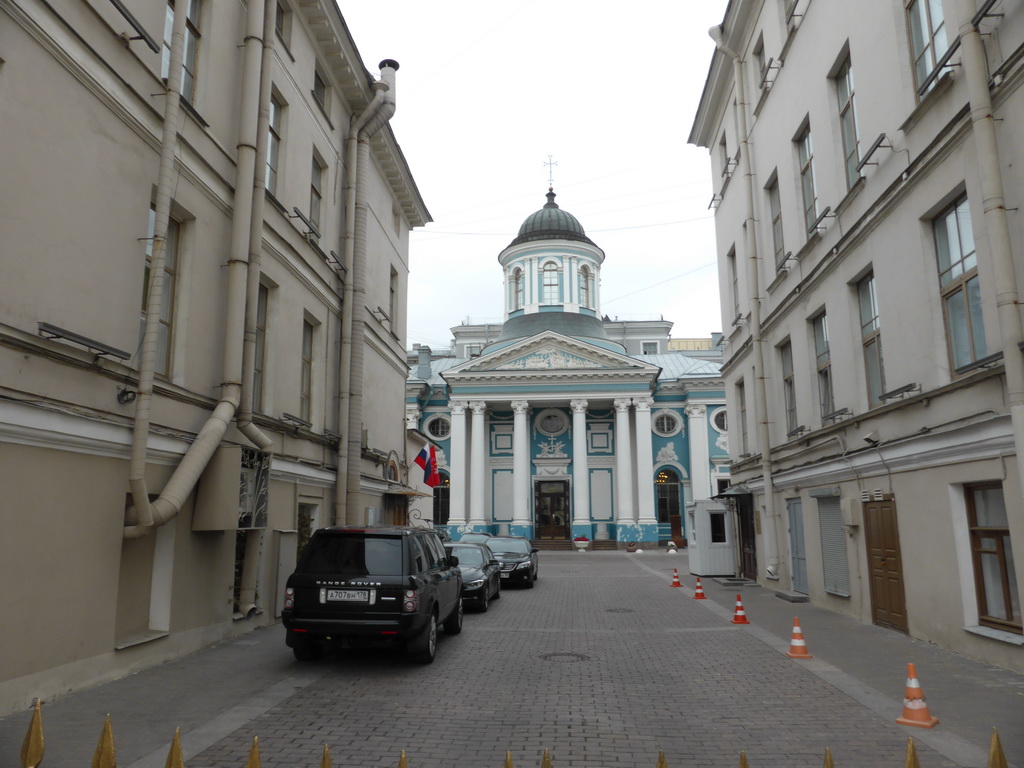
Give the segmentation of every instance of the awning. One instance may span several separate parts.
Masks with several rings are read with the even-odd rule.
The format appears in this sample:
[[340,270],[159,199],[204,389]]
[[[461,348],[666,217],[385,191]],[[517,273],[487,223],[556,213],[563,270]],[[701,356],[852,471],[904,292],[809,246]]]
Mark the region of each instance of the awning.
[[401,496],[408,497],[424,497],[433,498],[433,493],[427,493],[405,486],[394,485],[387,488],[384,492],[385,495]]
[[728,499],[731,497],[746,496],[752,495],[751,491],[748,487],[741,483],[740,484],[732,485],[720,493],[711,497],[713,499]]

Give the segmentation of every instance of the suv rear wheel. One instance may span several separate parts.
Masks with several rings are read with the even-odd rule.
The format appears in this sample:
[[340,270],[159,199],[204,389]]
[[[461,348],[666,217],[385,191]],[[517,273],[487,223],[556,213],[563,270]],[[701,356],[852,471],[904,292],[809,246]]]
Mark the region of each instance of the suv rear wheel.
[[323,649],[320,645],[304,642],[293,646],[293,654],[297,661],[304,662],[316,661],[322,657],[323,653]]
[[436,653],[437,635],[437,615],[432,612],[429,618],[427,626],[419,636],[408,643],[407,648],[413,660],[422,664],[429,664],[433,662]]
[[462,629],[463,619],[463,600],[460,594],[456,606],[445,621],[443,625],[445,633],[451,635],[455,635],[460,633]]

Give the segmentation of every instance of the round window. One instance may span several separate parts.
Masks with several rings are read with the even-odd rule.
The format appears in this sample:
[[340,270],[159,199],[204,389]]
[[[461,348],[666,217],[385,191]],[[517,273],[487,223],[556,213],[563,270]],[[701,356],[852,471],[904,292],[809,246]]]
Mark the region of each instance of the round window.
[[666,437],[674,435],[681,430],[681,422],[679,416],[675,413],[666,409],[654,414],[653,424],[653,428],[656,433],[661,436]]
[[721,432],[727,432],[727,411],[724,407],[714,412],[712,419],[712,424],[714,428]]
[[427,426],[427,430],[430,435],[436,438],[446,438],[450,432],[450,424],[448,420],[442,417],[437,417],[430,421]]
[[546,435],[551,436],[559,435],[566,431],[567,425],[567,420],[564,413],[558,410],[551,409],[543,411],[537,418],[536,425],[539,431]]

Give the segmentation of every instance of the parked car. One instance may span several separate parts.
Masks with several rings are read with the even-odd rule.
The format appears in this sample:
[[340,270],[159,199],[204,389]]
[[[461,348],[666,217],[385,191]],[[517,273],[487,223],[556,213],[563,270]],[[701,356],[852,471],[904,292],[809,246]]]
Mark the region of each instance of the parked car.
[[486,544],[488,540],[492,538],[491,533],[477,532],[472,532],[468,533],[464,533],[459,540],[460,543],[467,543]]
[[457,558],[463,579],[463,600],[474,605],[482,612],[487,612],[491,599],[499,599],[501,590],[500,565],[489,548],[482,544],[464,543],[460,542],[445,543],[446,551]]
[[486,546],[493,552],[501,567],[501,580],[513,583],[522,583],[528,588],[532,588],[538,577],[539,565],[538,549],[532,546],[531,541],[524,537],[507,536],[509,537],[491,537],[486,542]]
[[300,662],[318,659],[325,651],[338,648],[383,645],[405,649],[416,662],[430,664],[435,657],[439,624],[447,634],[459,634],[463,625],[463,582],[456,557],[448,554],[436,533],[432,529],[409,527],[332,527],[315,531],[286,585],[282,620],[286,630],[286,643]]

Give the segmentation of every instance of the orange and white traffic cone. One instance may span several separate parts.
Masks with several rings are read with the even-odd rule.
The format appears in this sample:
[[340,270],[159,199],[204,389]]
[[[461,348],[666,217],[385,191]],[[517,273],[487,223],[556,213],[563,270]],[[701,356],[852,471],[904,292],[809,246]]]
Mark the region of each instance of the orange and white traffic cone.
[[703,587],[700,586],[700,577],[697,577],[697,586],[693,590],[693,600],[707,600],[709,596],[703,593]]
[[673,569],[673,577],[671,585],[673,587],[682,587],[683,585],[681,584],[677,569]]
[[807,649],[800,625],[798,617],[794,617],[794,624],[792,634],[790,649],[786,655],[793,659],[802,658],[806,659],[813,658]]
[[908,668],[903,711],[902,716],[896,719],[897,724],[927,728],[932,728],[939,722],[938,718],[931,716],[918,680],[914,663],[908,663]]
[[735,608],[734,617],[731,623],[736,624],[750,624],[750,623],[746,616],[740,595],[737,594],[736,604]]
[[694,599],[707,599],[707,598],[702,588],[701,581],[699,576],[696,577],[696,583],[695,592],[693,596]]

